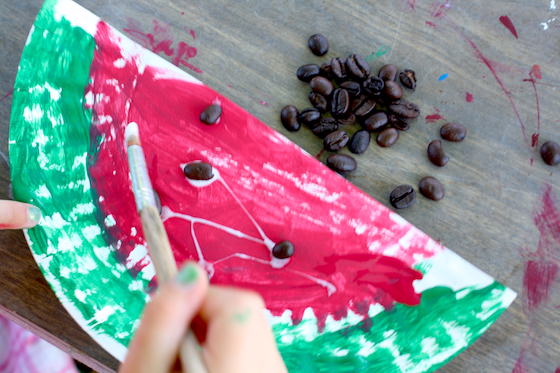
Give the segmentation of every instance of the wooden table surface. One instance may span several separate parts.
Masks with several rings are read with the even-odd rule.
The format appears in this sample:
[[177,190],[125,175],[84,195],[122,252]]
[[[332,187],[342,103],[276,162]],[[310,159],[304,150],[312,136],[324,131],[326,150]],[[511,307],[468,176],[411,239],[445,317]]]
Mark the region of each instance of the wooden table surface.
[[[386,205],[388,193],[399,183],[416,184],[421,177],[433,174],[447,186],[447,196],[439,204],[420,198],[414,207],[400,212],[407,220],[519,293],[519,298],[489,331],[467,351],[443,368],[442,372],[527,372],[552,373],[560,370],[560,290],[557,270],[560,257],[560,167],[545,166],[530,142],[537,132],[539,144],[550,138],[560,142],[560,115],[559,105],[560,67],[558,63],[560,15],[554,0],[484,1],[383,0],[367,2],[356,0],[324,1],[241,0],[233,2],[214,0],[173,1],[169,0],[79,0],[81,4],[134,38],[173,62],[227,96],[313,154],[319,152],[322,144],[307,130],[288,134],[278,121],[279,108],[291,102],[301,109],[307,107],[307,88],[295,78],[296,67],[352,52],[365,55],[375,69],[388,62],[416,70],[420,86],[409,98],[421,105],[422,115],[392,149],[373,146],[358,159],[359,169],[349,180]],[[74,355],[78,359],[103,372],[115,370],[118,363],[92,341],[63,310],[34,263],[21,232],[0,232],[0,312]],[[41,1],[37,0],[2,0],[0,8],[0,150],[6,155],[12,88],[22,48]],[[431,165],[424,156],[427,143],[437,135],[442,120],[428,123],[438,116],[465,124],[470,132],[465,143],[445,145],[452,161],[442,170]],[[332,45],[326,58],[314,57],[306,47],[307,37],[316,32],[325,33]],[[8,167],[3,163],[0,169],[0,199],[9,197]],[[506,14],[515,26],[518,39],[498,19]],[[535,279],[525,291],[523,276]],[[536,306],[527,301],[540,294],[541,300]],[[534,218],[543,209],[542,220]]]

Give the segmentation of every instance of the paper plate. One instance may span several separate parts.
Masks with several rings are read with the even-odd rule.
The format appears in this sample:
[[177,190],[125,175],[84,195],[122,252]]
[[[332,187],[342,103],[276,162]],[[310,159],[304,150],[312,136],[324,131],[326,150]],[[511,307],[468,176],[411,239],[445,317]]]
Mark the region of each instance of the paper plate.
[[[10,132],[11,177],[16,198],[40,206],[44,215],[40,225],[26,232],[29,245],[41,270],[66,309],[95,340],[118,359],[122,359],[154,282],[154,271],[147,254],[131,190],[123,131],[130,121],[138,122],[151,177],[163,205],[162,213],[178,264],[190,258],[205,266],[214,284],[230,284],[256,290],[263,295],[279,348],[291,372],[353,372],[358,370],[388,372],[427,372],[436,369],[473,343],[513,301],[515,294],[428,236],[327,168],[290,141],[191,76],[134,43],[86,10],[68,0],[47,0],[26,41],[15,85]],[[181,164],[205,160],[214,167],[214,178],[204,183],[192,183],[182,175]],[[222,106],[223,114],[219,123],[210,127],[200,122],[199,113],[214,102]],[[295,243],[295,255],[285,261],[271,258],[271,246],[286,239]]]

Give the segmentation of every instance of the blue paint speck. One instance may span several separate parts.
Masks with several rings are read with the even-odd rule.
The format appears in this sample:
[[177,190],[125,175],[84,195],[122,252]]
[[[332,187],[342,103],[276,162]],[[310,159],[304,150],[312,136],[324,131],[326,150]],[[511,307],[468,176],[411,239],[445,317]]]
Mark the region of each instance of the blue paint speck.
[[443,81],[448,78],[449,74],[447,73],[443,74],[438,78],[438,81]]

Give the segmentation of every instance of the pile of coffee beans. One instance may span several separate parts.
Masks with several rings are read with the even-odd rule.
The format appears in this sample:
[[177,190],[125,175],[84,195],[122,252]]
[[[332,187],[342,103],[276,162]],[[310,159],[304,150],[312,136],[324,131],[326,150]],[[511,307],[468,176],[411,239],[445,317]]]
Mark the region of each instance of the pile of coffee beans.
[[[404,98],[405,90],[412,91],[416,89],[417,81],[415,72],[410,69],[399,70],[396,65],[388,64],[381,67],[377,74],[373,74],[369,65],[365,58],[357,54],[351,54],[345,58],[335,57],[321,65],[313,64],[306,64],[299,67],[296,72],[297,79],[309,84],[310,92],[308,98],[311,106],[300,111],[293,105],[287,105],[281,110],[280,117],[283,126],[289,131],[294,132],[305,126],[323,141],[323,146],[326,151],[335,153],[327,156],[326,163],[328,167],[343,175],[351,174],[357,167],[357,162],[351,155],[335,154],[346,146],[352,154],[362,154],[368,149],[373,135],[378,146],[385,148],[393,146],[398,140],[402,132],[409,130],[412,121],[421,114],[418,106]],[[390,203],[396,208],[406,208],[414,204],[416,196],[414,188],[409,185],[399,185],[390,195]],[[422,179],[419,184],[420,193],[431,200],[438,201],[445,196],[444,186],[434,177],[429,176]],[[428,158],[433,164],[443,168],[450,159],[445,153],[441,140],[434,140],[428,146],[427,152]],[[440,130],[441,139],[454,142],[461,142],[466,136],[466,128],[458,123],[446,123]],[[308,41],[308,45],[313,54],[323,57],[328,51],[329,44],[326,37],[320,34],[313,34]],[[360,128],[352,134],[356,124]]]

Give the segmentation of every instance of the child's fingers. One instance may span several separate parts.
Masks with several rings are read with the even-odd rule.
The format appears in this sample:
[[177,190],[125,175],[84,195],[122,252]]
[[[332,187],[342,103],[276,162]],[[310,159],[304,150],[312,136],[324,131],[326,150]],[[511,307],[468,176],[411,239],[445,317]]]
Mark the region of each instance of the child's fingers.
[[177,356],[179,346],[192,319],[198,311],[208,289],[208,281],[205,272],[193,262],[185,265],[178,275],[177,280],[163,285],[152,300],[146,307],[139,327],[130,345],[125,361],[121,367],[120,373],[140,373],[169,372]]
[[0,200],[0,229],[13,229],[30,228],[36,225],[41,220],[41,211],[36,207],[32,205],[14,201],[4,200]]

